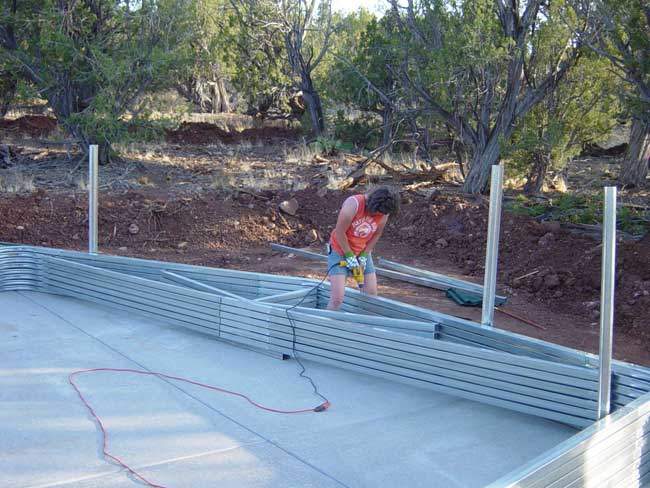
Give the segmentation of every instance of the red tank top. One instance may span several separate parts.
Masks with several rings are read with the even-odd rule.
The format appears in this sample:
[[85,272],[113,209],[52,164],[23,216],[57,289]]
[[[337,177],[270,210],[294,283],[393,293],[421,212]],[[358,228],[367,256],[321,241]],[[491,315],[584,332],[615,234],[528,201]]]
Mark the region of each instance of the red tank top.
[[[351,224],[346,231],[346,236],[352,252],[357,255],[365,249],[367,244],[372,238],[378,229],[383,216],[380,214],[372,215],[367,212],[366,207],[366,199],[365,195],[361,194],[350,197],[356,200],[357,204],[357,211],[353,219]],[[330,243],[334,251],[343,256],[344,252],[337,240],[334,231],[332,231]]]

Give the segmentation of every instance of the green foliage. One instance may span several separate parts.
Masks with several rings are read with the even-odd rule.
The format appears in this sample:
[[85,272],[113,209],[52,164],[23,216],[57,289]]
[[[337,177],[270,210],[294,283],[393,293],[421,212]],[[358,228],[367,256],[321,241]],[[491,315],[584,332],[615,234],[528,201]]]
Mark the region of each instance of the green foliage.
[[4,9],[0,15],[0,25],[5,34],[0,42],[0,63],[11,68],[36,89],[41,97],[45,98],[64,127],[83,143],[98,143],[104,145],[124,139],[128,132],[119,119],[141,99],[147,91],[162,89],[178,76],[177,69],[183,65],[183,47],[190,20],[186,13],[187,0],[141,0],[136,9],[121,1],[109,0],[56,1],[55,0],[16,2],[16,10]]
[[338,139],[334,139],[324,136],[320,136],[312,144],[311,142],[311,147],[319,153],[324,155],[331,156],[335,155],[342,152],[350,152],[354,150],[354,148],[352,144],[344,142]]
[[396,82],[391,71],[397,69],[397,56],[395,52],[398,43],[390,29],[390,20],[386,17],[379,20],[362,10],[345,18],[343,23],[350,32],[334,50],[334,58],[325,87],[326,96],[332,101],[354,107],[360,110],[380,113],[385,108],[375,88],[387,95],[396,88]]
[[376,118],[369,115],[362,115],[358,117],[350,118],[346,117],[343,111],[339,110],[334,121],[334,137],[343,141],[348,142],[359,148],[366,149],[370,149],[378,146],[381,142],[381,128]]
[[[520,194],[511,202],[505,206],[510,212],[520,215],[525,215],[543,220],[549,220],[567,223],[597,225],[602,223],[602,213],[603,197],[602,192],[594,195],[587,195],[563,194],[553,198],[541,200],[534,198],[529,198]],[[642,235],[650,230],[650,224],[642,211],[635,207],[622,205],[617,212],[617,229],[635,235]]]
[[650,120],[650,8],[646,0],[604,0],[596,4],[596,13],[599,17],[597,26],[600,44],[596,51],[606,57],[625,75],[625,79],[630,85],[630,89],[622,92],[625,98],[625,103],[632,115]]
[[230,2],[219,11],[220,25],[216,34],[218,49],[226,73],[251,112],[259,110],[264,112],[272,107],[287,109],[286,101],[291,91],[291,73],[279,20],[280,14],[277,3],[271,0],[259,0],[250,2],[237,2],[238,9],[232,10]]
[[608,69],[608,61],[586,52],[567,76],[563,83],[541,103],[534,108],[518,125],[511,139],[503,143],[503,156],[509,159],[508,169],[511,174],[526,175],[536,157],[548,157],[552,163],[548,169],[558,171],[562,169],[570,159],[578,155],[586,145],[601,142],[607,138],[611,130],[617,123],[617,117],[621,114],[622,108],[619,102],[619,94],[622,88],[620,79]]

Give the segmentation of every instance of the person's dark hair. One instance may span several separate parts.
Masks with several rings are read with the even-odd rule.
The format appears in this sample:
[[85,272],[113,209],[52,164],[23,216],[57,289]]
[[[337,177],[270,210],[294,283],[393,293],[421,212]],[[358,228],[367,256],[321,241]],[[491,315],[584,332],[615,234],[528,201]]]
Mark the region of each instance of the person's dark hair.
[[370,213],[377,213],[394,215],[398,213],[400,205],[400,195],[398,190],[387,186],[382,186],[371,191],[367,199],[367,208]]

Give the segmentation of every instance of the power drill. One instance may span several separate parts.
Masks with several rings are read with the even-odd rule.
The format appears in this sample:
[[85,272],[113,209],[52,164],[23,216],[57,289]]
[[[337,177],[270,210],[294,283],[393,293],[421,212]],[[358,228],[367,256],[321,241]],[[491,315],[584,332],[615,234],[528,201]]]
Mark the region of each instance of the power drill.
[[[364,271],[362,267],[358,266],[351,269],[353,278],[357,284],[357,285],[361,290],[363,288],[364,284]],[[345,261],[341,261],[339,266],[346,267],[347,267],[347,262]]]

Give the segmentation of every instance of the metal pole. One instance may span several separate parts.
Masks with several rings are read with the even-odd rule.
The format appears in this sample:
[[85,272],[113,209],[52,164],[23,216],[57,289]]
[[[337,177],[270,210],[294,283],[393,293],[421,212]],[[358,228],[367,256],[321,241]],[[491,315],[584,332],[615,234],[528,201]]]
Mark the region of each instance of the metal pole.
[[98,145],[89,145],[89,162],[88,185],[88,200],[89,204],[88,219],[88,239],[89,253],[98,254]]
[[500,228],[503,180],[503,167],[500,165],[493,165],[491,175],[490,202],[489,208],[488,231],[486,251],[486,258],[482,307],[482,324],[486,326],[493,326],[493,321],[495,301],[498,257],[498,249]]
[[616,187],[605,187],[603,218],[603,241],[602,264],[600,316],[599,381],[598,418],[600,419],[610,414],[611,388],[612,340],[613,336],[614,304],[616,236]]

